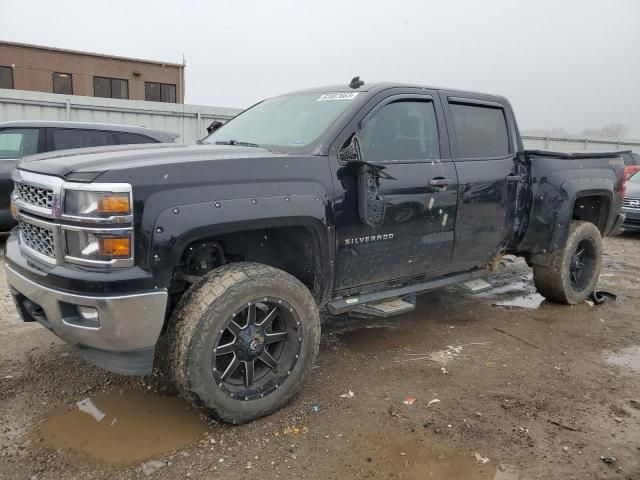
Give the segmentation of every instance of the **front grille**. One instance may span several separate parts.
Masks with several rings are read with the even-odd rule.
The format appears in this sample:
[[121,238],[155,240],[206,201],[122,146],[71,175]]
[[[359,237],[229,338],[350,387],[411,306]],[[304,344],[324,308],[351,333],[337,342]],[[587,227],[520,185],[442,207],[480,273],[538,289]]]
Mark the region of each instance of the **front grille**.
[[16,182],[15,185],[15,191],[18,197],[23,201],[28,204],[48,209],[52,209],[53,203],[53,190],[35,186],[29,184]]
[[41,254],[55,259],[54,234],[53,229],[39,226],[22,221],[20,221],[19,224],[21,239],[24,245]]
[[626,208],[639,209],[640,209],[640,198],[633,198],[625,197],[623,200],[622,206]]

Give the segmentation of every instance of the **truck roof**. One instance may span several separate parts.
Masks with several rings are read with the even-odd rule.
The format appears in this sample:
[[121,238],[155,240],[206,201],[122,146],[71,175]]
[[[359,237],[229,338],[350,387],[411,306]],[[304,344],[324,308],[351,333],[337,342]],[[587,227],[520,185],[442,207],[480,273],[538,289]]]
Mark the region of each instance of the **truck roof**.
[[507,100],[504,96],[482,92],[462,90],[406,83],[386,82],[375,82],[373,83],[366,83],[362,86],[357,88],[352,88],[347,84],[314,87],[286,93],[284,95],[292,93],[316,93],[339,92],[362,92],[375,93],[392,88],[414,88],[443,91],[464,96],[466,95],[483,96],[488,98],[499,99],[503,101]]

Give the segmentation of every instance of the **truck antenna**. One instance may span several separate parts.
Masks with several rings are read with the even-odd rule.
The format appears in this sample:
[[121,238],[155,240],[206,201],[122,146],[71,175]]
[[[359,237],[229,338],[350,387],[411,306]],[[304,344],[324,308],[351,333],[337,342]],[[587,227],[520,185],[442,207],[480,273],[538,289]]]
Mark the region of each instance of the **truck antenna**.
[[349,85],[350,88],[355,89],[356,89],[364,85],[364,81],[361,81],[359,76],[355,76],[357,77],[353,77]]

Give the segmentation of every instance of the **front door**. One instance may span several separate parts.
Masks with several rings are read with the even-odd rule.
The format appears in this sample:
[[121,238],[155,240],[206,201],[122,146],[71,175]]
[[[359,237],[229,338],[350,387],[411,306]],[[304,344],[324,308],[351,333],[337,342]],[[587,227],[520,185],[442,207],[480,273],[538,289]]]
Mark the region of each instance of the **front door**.
[[[332,160],[336,177],[335,225],[337,229],[336,290],[424,274],[435,274],[449,267],[453,250],[454,230],[457,200],[457,177],[454,165],[449,157],[448,143],[443,114],[437,95],[429,91],[404,89],[402,93],[396,92],[375,99],[364,107],[360,115],[344,133],[345,137],[358,138],[361,163],[341,161],[336,155]],[[363,190],[373,190],[368,208]]]

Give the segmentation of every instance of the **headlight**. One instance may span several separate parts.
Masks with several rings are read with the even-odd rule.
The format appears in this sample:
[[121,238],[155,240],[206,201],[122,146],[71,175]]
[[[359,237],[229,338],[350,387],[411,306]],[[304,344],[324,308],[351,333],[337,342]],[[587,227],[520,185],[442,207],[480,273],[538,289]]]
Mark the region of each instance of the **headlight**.
[[62,210],[62,219],[74,223],[62,225],[65,262],[98,267],[127,267],[133,265],[133,220],[132,189],[130,184],[122,183],[100,183],[84,184],[73,182],[68,182],[63,185]]
[[86,229],[65,229],[65,234],[66,256],[67,260],[74,263],[89,264],[97,264],[128,265],[132,260],[132,243],[131,232],[127,230],[99,230],[94,231]]
[[64,214],[70,216],[101,218],[106,218],[121,215],[131,215],[130,192],[108,192],[73,190],[65,190],[64,203]]

